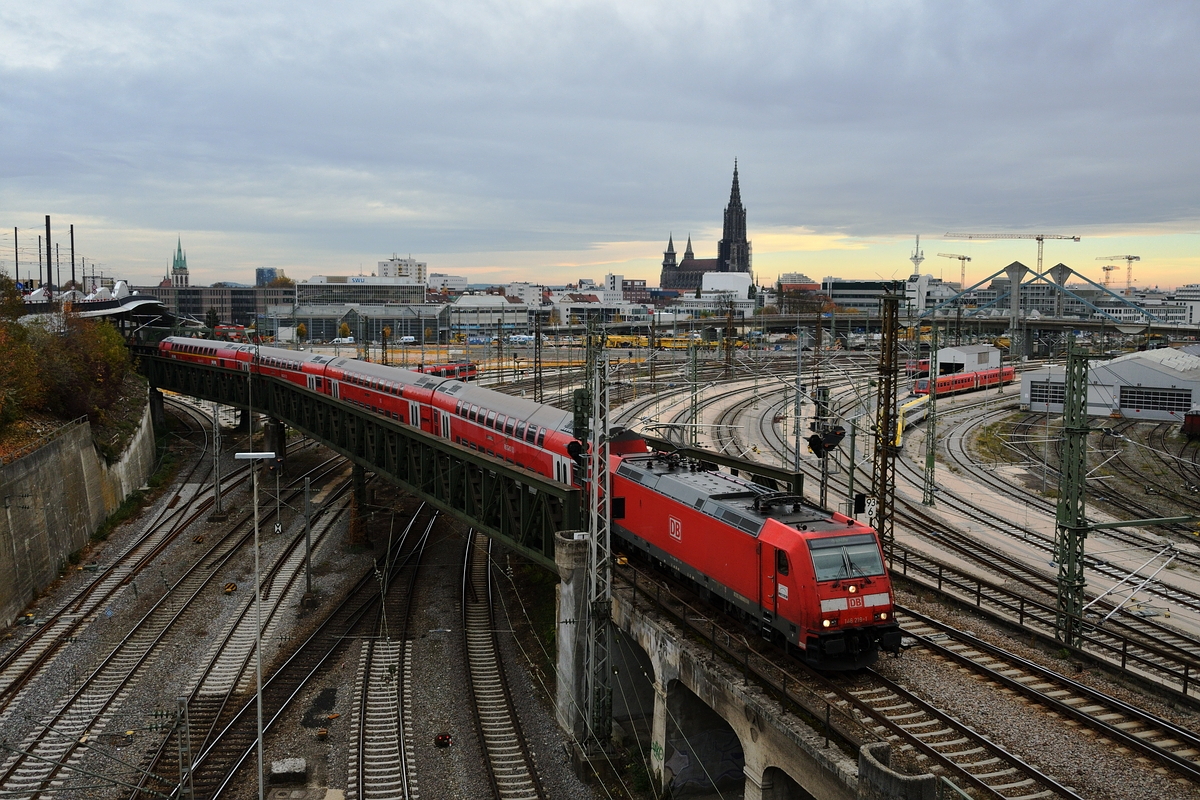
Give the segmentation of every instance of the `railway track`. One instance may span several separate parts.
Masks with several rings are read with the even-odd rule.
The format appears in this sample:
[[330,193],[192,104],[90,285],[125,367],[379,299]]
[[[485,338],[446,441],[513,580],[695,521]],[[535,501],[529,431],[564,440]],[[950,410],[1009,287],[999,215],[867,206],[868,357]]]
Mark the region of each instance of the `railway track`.
[[1016,656],[942,622],[898,606],[900,624],[905,633],[918,639],[921,646],[943,660],[950,660],[967,667],[996,685],[1034,700],[1056,714],[1085,724],[1123,746],[1153,758],[1192,780],[1200,778],[1200,735],[1148,713],[1035,663]]
[[544,800],[547,796],[541,784],[533,757],[518,720],[498,650],[494,628],[490,560],[491,539],[472,530],[468,535],[463,574],[462,606],[465,647],[474,701],[472,705],[474,720],[485,754],[485,759],[494,797],[500,800]]
[[690,589],[660,575],[647,573],[629,564],[616,571],[623,584],[617,587],[626,602],[652,604],[748,674],[753,674],[760,683],[786,703],[794,703],[815,719],[826,718],[828,727],[855,748],[874,741],[889,741],[898,749],[914,751],[923,768],[946,777],[979,795],[1008,800],[1030,800],[1055,797],[1076,799],[1079,794],[872,669],[844,677],[830,677],[809,668],[774,645],[744,635],[742,624],[710,608],[691,593]]
[[399,540],[390,568],[383,571],[391,576],[379,589],[387,600],[375,611],[373,624],[361,650],[356,680],[354,717],[355,739],[351,753],[346,796],[353,800],[405,800],[419,795],[415,764],[415,743],[412,737],[412,645],[409,628],[413,607],[412,599],[424,550],[437,517],[433,515],[419,534],[412,534],[420,509],[412,518]]
[[35,793],[52,781],[93,729],[101,730],[115,709],[138,685],[146,668],[159,654],[163,640],[187,613],[207,587],[221,574],[221,570],[254,534],[247,526],[252,517],[252,512],[244,515],[227,529],[226,533],[204,553],[164,595],[160,597],[125,637],[53,711],[33,728],[0,766],[0,789],[14,792],[29,791]]
[[[116,595],[127,588],[144,569],[154,562],[179,534],[201,518],[213,505],[212,486],[205,482],[211,474],[211,463],[205,458],[210,440],[202,424],[208,421],[192,406],[169,399],[175,407],[199,423],[194,429],[204,436],[205,446],[183,478],[172,485],[172,497],[145,526],[142,533],[109,564],[98,571],[94,580],[81,587],[30,630],[29,634],[0,660],[0,725],[8,708],[19,700],[23,692],[48,667],[63,648],[77,637],[82,629],[96,618]],[[249,467],[241,467],[222,477],[222,491],[229,492],[249,479]],[[195,480],[197,471],[207,464],[208,471]],[[291,449],[299,449],[308,445],[298,444]]]

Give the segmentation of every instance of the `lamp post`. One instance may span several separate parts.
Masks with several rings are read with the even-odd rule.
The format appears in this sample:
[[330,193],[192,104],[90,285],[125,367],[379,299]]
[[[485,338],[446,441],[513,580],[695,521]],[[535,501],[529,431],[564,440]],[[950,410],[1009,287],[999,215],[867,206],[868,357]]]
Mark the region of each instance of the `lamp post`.
[[[254,548],[256,643],[255,649],[256,671],[257,737],[258,769],[258,792],[259,800],[264,800],[263,754],[262,687],[261,652],[261,601],[259,537],[258,468],[253,464],[252,473],[254,516]],[[275,459],[275,454],[272,450],[261,452],[240,452],[235,454],[235,460],[260,460]]]

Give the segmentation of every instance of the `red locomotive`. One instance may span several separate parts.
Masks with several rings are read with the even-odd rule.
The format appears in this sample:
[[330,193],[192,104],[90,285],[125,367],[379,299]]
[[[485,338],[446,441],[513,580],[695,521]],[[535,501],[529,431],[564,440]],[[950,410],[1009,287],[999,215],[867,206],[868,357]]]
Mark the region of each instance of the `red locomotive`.
[[[1009,384],[1015,379],[1015,369],[1009,366],[996,369],[967,372],[954,373],[937,378],[937,395],[941,396],[997,386],[998,383]],[[923,378],[914,382],[912,393],[918,395],[929,394],[929,378]]]
[[[875,531],[853,519],[812,506],[798,496],[781,493],[672,453],[650,452],[642,438],[628,431],[613,435],[610,460],[614,533],[629,545],[687,578],[727,609],[751,621],[766,637],[783,643],[809,663],[825,669],[849,669],[873,663],[880,649],[898,651],[901,637],[894,615],[891,587]],[[202,340],[167,338],[159,346],[165,357],[273,376],[350,403],[564,483],[581,483],[574,459],[573,416],[568,412],[445,377],[354,360],[265,347],[255,347]]]

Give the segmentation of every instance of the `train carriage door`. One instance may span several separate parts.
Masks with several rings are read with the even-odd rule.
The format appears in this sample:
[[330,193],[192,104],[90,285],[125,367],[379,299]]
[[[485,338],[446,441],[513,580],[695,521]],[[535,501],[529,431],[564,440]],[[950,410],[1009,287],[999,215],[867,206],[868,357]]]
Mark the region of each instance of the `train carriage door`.
[[555,480],[565,484],[570,484],[570,465],[571,461],[569,458],[556,454],[552,454],[552,459],[554,467],[554,474]]
[[420,406],[418,402],[414,401],[409,401],[409,423],[415,427],[420,427]]
[[317,379],[315,375],[309,374],[307,377],[307,387],[309,390],[316,391],[317,387],[316,382]]
[[441,436],[447,440],[451,439],[451,414],[443,412],[436,411],[434,412],[440,416],[440,422]]
[[332,379],[328,382],[330,383],[331,395],[334,399],[340,399],[340,381]]

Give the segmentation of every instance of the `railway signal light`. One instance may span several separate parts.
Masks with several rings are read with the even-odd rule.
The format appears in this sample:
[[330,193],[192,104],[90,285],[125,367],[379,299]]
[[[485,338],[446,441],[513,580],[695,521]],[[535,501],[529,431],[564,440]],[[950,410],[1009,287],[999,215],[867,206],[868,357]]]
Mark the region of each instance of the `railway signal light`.
[[824,458],[829,451],[839,446],[845,435],[845,429],[840,426],[836,426],[821,434],[815,433],[807,439],[809,451],[819,458]]

